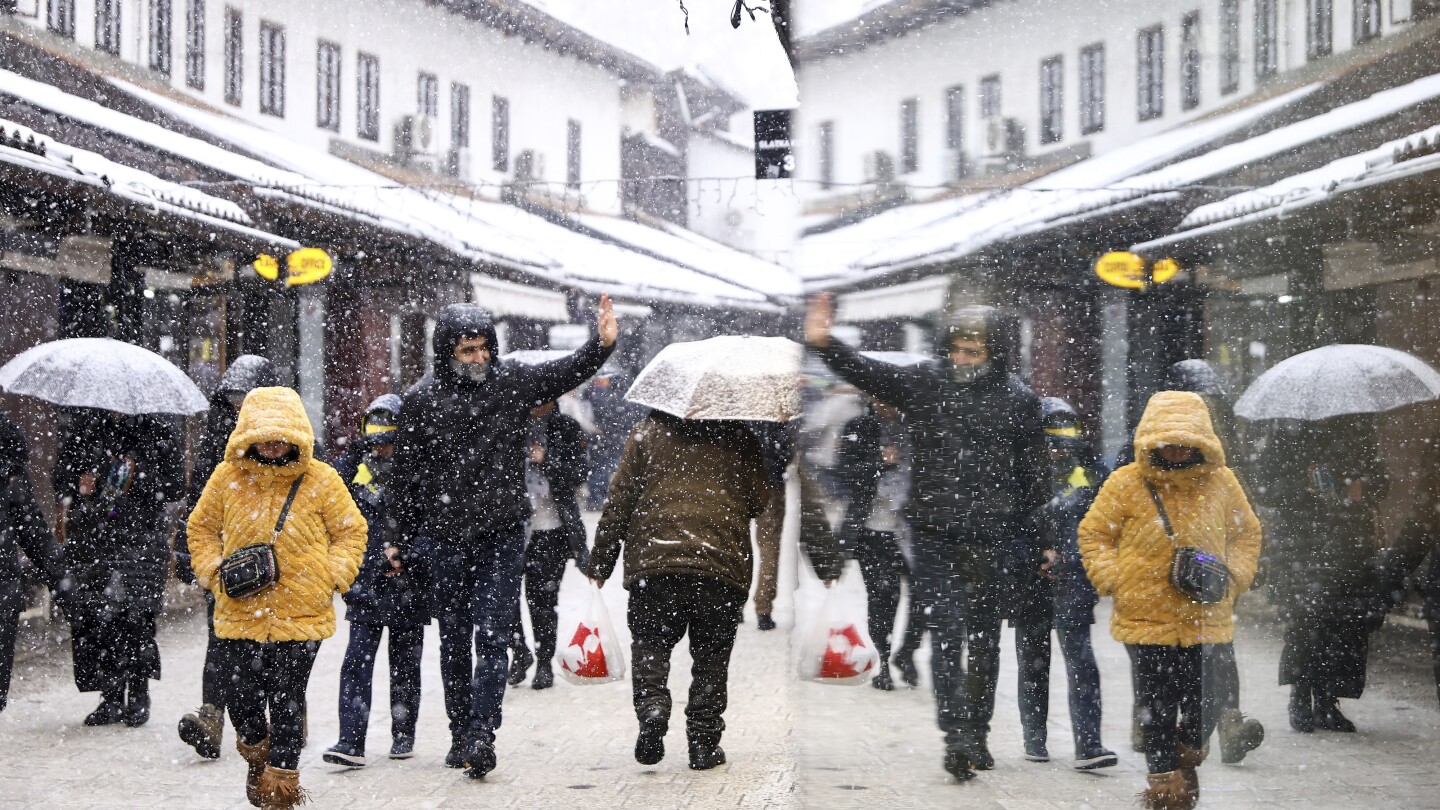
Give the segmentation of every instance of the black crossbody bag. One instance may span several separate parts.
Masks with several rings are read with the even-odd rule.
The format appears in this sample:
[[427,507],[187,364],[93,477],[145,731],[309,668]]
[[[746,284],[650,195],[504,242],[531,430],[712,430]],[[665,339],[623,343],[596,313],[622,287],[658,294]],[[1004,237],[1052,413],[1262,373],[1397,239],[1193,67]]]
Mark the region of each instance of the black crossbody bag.
[[304,478],[303,472],[293,482],[275,525],[271,542],[248,545],[237,550],[223,559],[219,571],[221,583],[226,595],[233,599],[247,598],[267,589],[279,581],[278,563],[275,548],[294,500]]
[[1148,479],[1146,485],[1162,521],[1166,533],[1175,549],[1170,572],[1170,581],[1173,587],[1193,602],[1201,604],[1215,604],[1221,602],[1229,591],[1231,574],[1222,559],[1197,547],[1180,545],[1158,491]]

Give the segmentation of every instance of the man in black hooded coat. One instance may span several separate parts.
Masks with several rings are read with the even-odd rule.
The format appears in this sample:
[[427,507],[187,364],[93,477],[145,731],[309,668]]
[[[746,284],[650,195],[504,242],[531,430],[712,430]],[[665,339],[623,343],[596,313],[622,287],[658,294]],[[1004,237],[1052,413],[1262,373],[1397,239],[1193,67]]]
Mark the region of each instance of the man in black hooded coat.
[[26,469],[28,456],[26,438],[4,413],[0,411],[0,712],[6,708],[19,616],[25,606],[20,552],[24,554],[48,588],[56,588],[63,573],[61,553],[33,495]]
[[387,506],[391,544],[401,549],[401,559],[428,559],[440,632],[442,679],[452,738],[447,767],[467,767],[470,777],[481,778],[495,767],[494,735],[501,723],[501,701],[505,690],[512,622],[519,603],[526,521],[531,511],[524,478],[532,408],[555,400],[594,374],[613,351],[618,331],[609,296],[601,296],[596,333],[574,354],[538,366],[498,361],[497,333],[489,312],[474,304],[452,304],[441,311],[433,332],[433,371],[406,393],[400,415]]
[[1032,552],[1029,562],[1038,570],[1044,561],[1036,520],[1038,511],[1049,499],[1048,468],[1039,398],[1017,377],[1008,372],[1007,322],[993,306],[964,306],[941,327],[936,344],[939,367],[902,367],[870,359],[830,337],[832,306],[828,295],[813,300],[805,325],[805,341],[839,376],[882,402],[894,405],[904,413],[912,441],[913,467],[907,513],[913,527],[919,585],[931,606],[932,664],[939,723],[946,740],[945,768],[961,782],[994,765],[986,741],[993,712],[999,660],[1002,549],[1017,537],[1026,537]]

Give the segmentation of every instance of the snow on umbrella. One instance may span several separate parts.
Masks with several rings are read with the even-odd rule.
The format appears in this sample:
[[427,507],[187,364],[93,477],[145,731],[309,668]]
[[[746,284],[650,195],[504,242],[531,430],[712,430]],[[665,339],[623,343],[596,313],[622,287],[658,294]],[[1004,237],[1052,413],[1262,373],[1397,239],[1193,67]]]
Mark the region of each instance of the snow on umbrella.
[[204,411],[209,407],[205,396],[183,371],[158,354],[132,344],[105,338],[72,338],[41,344],[25,351],[0,368],[0,387],[10,393],[30,396],[62,406],[97,408],[132,415],[150,413],[192,414]]
[[1420,359],[1399,350],[1370,345],[1336,344],[1305,352],[1288,358],[1260,376],[1236,402],[1234,412],[1247,420],[1286,419],[1314,421],[1347,414],[1383,412],[1409,404],[1440,398],[1440,373]]
[[625,395],[626,400],[687,419],[776,421],[785,423],[801,415],[801,362],[805,352],[799,344],[784,338],[745,336],[723,336],[701,341],[676,343],[666,346],[642,371]]

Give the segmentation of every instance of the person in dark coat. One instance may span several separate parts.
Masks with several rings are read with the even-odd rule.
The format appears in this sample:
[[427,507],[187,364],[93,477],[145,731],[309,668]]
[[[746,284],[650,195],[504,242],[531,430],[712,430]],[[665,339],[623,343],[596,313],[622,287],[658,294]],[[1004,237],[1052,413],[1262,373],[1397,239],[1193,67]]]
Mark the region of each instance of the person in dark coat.
[[[188,504],[193,505],[211,475],[222,460],[226,443],[235,427],[240,407],[251,389],[278,385],[278,375],[273,364],[267,358],[245,354],[236,357],[226,370],[211,397],[205,430],[191,471],[186,494]],[[214,595],[206,589],[208,640],[202,678],[202,707],[181,717],[178,727],[179,736],[203,758],[215,759],[220,756],[225,712],[227,705],[226,688],[233,678],[231,666],[224,656],[226,647],[214,633]],[[186,525],[183,520],[177,532],[173,553],[176,576],[183,582],[194,584]]]
[[372,401],[363,417],[360,438],[352,444],[352,450],[363,449],[344,479],[369,528],[366,553],[355,581],[343,596],[350,633],[340,676],[339,716],[340,740],[322,754],[323,761],[348,767],[363,767],[366,763],[366,742],[372,698],[373,673],[382,636],[388,632],[391,733],[390,759],[405,759],[413,755],[421,692],[421,665],[425,627],[431,621],[430,588],[425,560],[401,555],[396,547],[388,545],[385,527],[385,492],[391,477],[396,426],[402,406],[401,397],[389,393]]
[[1385,615],[1402,601],[1412,588],[1419,588],[1423,599],[1422,610],[1428,626],[1437,697],[1440,698],[1440,463],[1429,469],[1421,490],[1420,501],[1411,520],[1407,522],[1395,546],[1382,552],[1377,564],[1384,586],[1371,626],[1383,624]]
[[1025,537],[1037,569],[1042,559],[1036,521],[1038,511],[1049,499],[1048,472],[1039,400],[1019,378],[1008,372],[1010,322],[991,306],[966,306],[941,325],[935,347],[941,362],[935,367],[901,367],[867,358],[831,337],[832,304],[828,295],[813,299],[805,324],[805,341],[833,371],[861,390],[900,409],[910,430],[914,460],[907,510],[914,533],[918,575],[931,610],[932,665],[940,728],[945,734],[944,768],[960,781],[972,779],[975,771],[994,768],[987,742],[998,674],[1001,609],[1000,572],[1004,548],[1015,537]]
[[842,548],[858,562],[866,589],[868,629],[882,664],[870,685],[885,692],[894,689],[889,669],[891,642],[903,583],[909,587],[911,607],[901,648],[895,662],[907,684],[914,687],[919,681],[912,656],[924,631],[923,603],[917,596],[913,577],[900,545],[900,535],[906,530],[904,512],[910,481],[912,460],[908,434],[895,407],[873,400],[868,412],[848,421],[841,431],[836,468],[847,502],[838,538]]
[[558,624],[558,595],[567,560],[574,558],[582,569],[586,562],[586,530],[581,517],[577,491],[588,475],[585,435],[579,422],[556,411],[554,401],[531,410],[531,429],[526,468],[527,488],[532,509],[524,558],[524,592],[535,643],[534,654],[527,648],[518,604],[515,612],[512,635],[512,659],[509,684],[521,684],[532,662],[536,667],[531,687],[535,689],[548,689],[555,683],[551,663],[555,653]]
[[65,608],[71,624],[75,681],[81,692],[101,691],[102,702],[84,721],[88,726],[122,723],[134,727],[148,722],[150,703],[148,680],[160,678],[160,658],[154,635],[168,571],[169,534],[165,518],[166,504],[183,496],[183,447],[177,430],[167,417],[126,415],[86,409],[74,414],[74,423],[63,435],[54,474],[55,494],[67,504],[65,558]]
[[56,589],[63,575],[61,551],[34,498],[27,471],[28,449],[24,435],[5,413],[0,412],[0,712],[7,706],[19,617],[24,608],[24,580],[20,554],[24,555],[43,583],[52,590]]
[[1077,413],[1065,400],[1047,397],[1041,401],[1050,465],[1051,500],[1041,510],[1041,528],[1046,559],[1039,571],[1022,560],[1026,549],[1013,549],[1023,562],[1013,566],[1008,611],[1015,632],[1020,712],[1026,760],[1049,762],[1046,727],[1049,707],[1052,630],[1058,635],[1066,669],[1076,770],[1088,770],[1114,766],[1119,760],[1101,741],[1101,681],[1090,637],[1098,596],[1085,573],[1078,546],[1078,528],[1107,474],[1087,439]]
[[646,409],[624,399],[624,395],[633,381],[633,375],[620,368],[609,374],[603,369],[585,390],[585,397],[590,405],[597,434],[589,447],[589,471],[587,475],[587,509],[600,510],[606,498],[610,481],[616,470],[626,442],[632,429],[646,415]]
[[490,314],[475,304],[452,304],[441,311],[433,331],[433,371],[405,394],[399,422],[391,483],[386,499],[391,543],[403,554],[419,554],[429,559],[435,611],[439,620],[442,678],[452,740],[446,766],[465,767],[472,778],[481,778],[496,766],[494,744],[507,677],[509,641],[520,594],[525,528],[530,509],[524,477],[531,408],[557,399],[597,371],[613,350],[619,332],[609,297],[601,296],[596,334],[572,355],[537,365],[498,361],[497,334]]
[[1286,626],[1278,682],[1291,686],[1289,721],[1297,731],[1327,730],[1353,733],[1355,726],[1339,711],[1339,698],[1359,699],[1365,687],[1369,637],[1368,623],[1380,585],[1374,566],[1377,550],[1378,506],[1388,493],[1389,481],[1371,418],[1361,416],[1278,425],[1265,453],[1266,500],[1279,516],[1268,549],[1271,595]]
[[758,553],[758,579],[753,598],[758,628],[763,631],[773,630],[777,626],[772,617],[774,602],[778,594],[781,543],[786,514],[786,489],[787,471],[795,456],[796,432],[794,423],[752,423],[751,428],[761,445],[766,470],[771,482],[771,500],[756,526],[755,541]]

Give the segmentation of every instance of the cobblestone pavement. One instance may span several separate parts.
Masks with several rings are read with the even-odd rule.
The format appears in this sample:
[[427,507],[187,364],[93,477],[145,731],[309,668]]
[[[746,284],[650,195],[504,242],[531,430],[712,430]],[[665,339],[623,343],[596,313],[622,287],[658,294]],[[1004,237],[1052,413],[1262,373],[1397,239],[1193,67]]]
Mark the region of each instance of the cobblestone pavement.
[[[1008,634],[992,744],[998,768],[965,785],[955,785],[940,767],[941,746],[927,689],[895,691],[796,683],[789,628],[813,615],[824,589],[804,572],[792,608],[782,595],[779,632],[759,633],[751,620],[741,629],[734,656],[725,742],[730,764],[704,774],[685,767],[682,706],[688,682],[688,656],[678,649],[671,681],[678,703],[664,763],[649,769],[632,760],[634,725],[628,681],[580,688],[561,681],[547,693],[516,687],[507,694],[497,770],[479,784],[441,765],[448,744],[433,628],[427,638],[424,693],[416,758],[402,762],[388,761],[387,678],[378,666],[368,768],[350,772],[323,763],[319,756],[337,734],[336,701],[345,630],[323,645],[310,686],[311,742],[301,761],[302,779],[317,808],[556,808],[845,808],[956,807],[1023,809],[1130,807],[1143,782],[1143,758],[1127,750],[1128,661],[1101,624],[1095,632],[1107,702],[1106,742],[1121,754],[1121,766],[1093,775],[1068,769],[1069,729],[1058,651],[1050,728],[1053,763],[1036,765],[1021,760],[1012,647]],[[0,808],[145,807],[244,808],[243,765],[233,749],[233,730],[227,728],[225,753],[217,763],[200,760],[174,736],[177,718],[197,703],[204,644],[203,611],[167,620],[160,636],[166,679],[155,685],[153,719],[144,728],[84,728],[80,722],[98,697],[75,692],[65,651],[21,663],[9,706],[0,719]],[[1245,708],[1265,722],[1270,737],[1242,766],[1207,765],[1201,772],[1205,807],[1325,808],[1330,807],[1440,807],[1440,715],[1429,670],[1413,636],[1388,631],[1380,637],[1366,698],[1346,705],[1362,733],[1298,735],[1285,724],[1285,693],[1273,684],[1279,648],[1272,632],[1250,628],[1239,643]],[[584,605],[588,585],[572,568],[562,590],[562,616]],[[623,637],[624,592],[614,580],[604,592]],[[854,572],[841,590],[847,604],[864,611]],[[793,571],[793,553],[787,552],[783,570]]]

